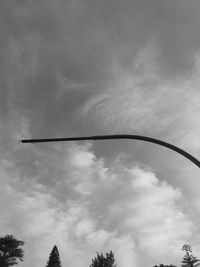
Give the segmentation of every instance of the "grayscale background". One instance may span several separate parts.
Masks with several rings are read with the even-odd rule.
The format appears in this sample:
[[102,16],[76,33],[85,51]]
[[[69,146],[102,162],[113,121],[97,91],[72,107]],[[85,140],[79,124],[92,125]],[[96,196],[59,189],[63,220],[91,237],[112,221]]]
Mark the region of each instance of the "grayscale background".
[[183,255],[181,248],[184,243],[192,245],[194,254],[200,252],[200,169],[182,156],[168,149],[156,145],[134,140],[33,144],[18,144],[19,139],[34,138],[63,137],[108,134],[138,134],[160,139],[178,146],[200,159],[200,2],[196,0],[64,0],[1,0],[0,5],[0,235],[14,234],[16,238],[24,241],[25,261],[17,266],[45,266],[53,246],[57,244],[63,266],[72,267],[88,267],[97,251],[107,252],[113,249],[118,267],[142,267],[160,263],[169,264],[179,264]]

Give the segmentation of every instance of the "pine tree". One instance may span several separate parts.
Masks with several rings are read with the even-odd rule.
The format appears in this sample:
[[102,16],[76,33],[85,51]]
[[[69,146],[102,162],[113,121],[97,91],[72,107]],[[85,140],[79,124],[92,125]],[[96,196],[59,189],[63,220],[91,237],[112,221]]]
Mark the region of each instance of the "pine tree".
[[111,250],[110,253],[106,253],[106,257],[105,258],[101,252],[101,254],[97,253],[97,256],[93,259],[92,260],[92,265],[91,263],[90,267],[116,267],[117,265],[115,263],[114,254]]
[[61,263],[60,259],[59,252],[56,245],[55,245],[52,250],[50,254],[49,259],[47,263],[47,266],[45,267],[61,267]]
[[23,249],[19,247],[24,245],[24,242],[20,240],[18,240],[12,235],[7,235],[3,237],[1,235],[0,240],[0,266],[3,267],[7,267],[12,266],[16,264],[18,264],[17,260],[23,261],[24,255]]
[[182,265],[180,266],[185,267],[195,267],[200,266],[200,260],[195,257],[191,254],[192,252],[191,246],[190,246],[186,244],[182,247],[182,250],[186,251],[186,253],[184,257],[183,256]]

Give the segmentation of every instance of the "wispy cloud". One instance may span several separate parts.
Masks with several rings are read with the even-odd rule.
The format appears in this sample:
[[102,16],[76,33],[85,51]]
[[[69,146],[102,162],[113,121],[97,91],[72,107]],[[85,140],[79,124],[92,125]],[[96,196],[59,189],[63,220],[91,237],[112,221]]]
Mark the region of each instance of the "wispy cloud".
[[[161,136],[170,140],[175,141],[180,144],[191,149],[199,148],[198,136],[200,131],[198,121],[199,107],[198,103],[199,93],[198,87],[199,79],[199,70],[198,61],[195,69],[191,74],[186,77],[182,77],[171,81],[163,79],[160,75],[158,66],[154,60],[149,61],[149,56],[142,52],[132,69],[132,72],[127,72],[120,69],[114,69],[113,79],[107,84],[102,89],[97,95],[91,97],[80,110],[80,116],[87,122],[100,131],[105,131],[110,133],[117,132],[121,132],[125,131],[131,133],[138,133],[149,134],[155,136]],[[139,67],[141,69],[138,75],[137,71]],[[140,59],[142,56],[142,62]]]

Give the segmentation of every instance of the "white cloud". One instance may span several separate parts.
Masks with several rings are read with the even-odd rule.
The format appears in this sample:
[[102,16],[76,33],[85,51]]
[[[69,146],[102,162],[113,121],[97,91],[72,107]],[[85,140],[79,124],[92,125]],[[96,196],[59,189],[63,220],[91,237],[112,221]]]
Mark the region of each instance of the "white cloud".
[[94,223],[90,220],[83,220],[79,222],[78,223],[76,226],[75,231],[78,238],[79,236],[79,238],[83,236],[87,235],[94,231]]
[[108,247],[108,245],[107,243],[109,239],[112,235],[112,233],[110,233],[104,230],[100,229],[100,230],[95,231],[86,236],[86,240],[87,244],[93,249],[91,250],[97,250],[97,251],[101,250],[105,250],[105,247]]
[[[31,266],[31,262],[44,265],[53,246],[57,244],[60,252],[62,263],[70,266],[87,266],[91,258],[95,256],[96,251],[108,252],[113,249],[118,266],[142,266],[167,261],[170,252],[171,258],[171,263],[176,263],[179,258],[179,247],[193,236],[194,225],[189,216],[185,214],[180,203],[182,199],[181,189],[177,189],[165,182],[161,182],[152,170],[146,169],[136,166],[126,166],[119,158],[114,162],[109,162],[105,168],[105,159],[98,159],[92,151],[91,146],[81,146],[75,145],[73,154],[71,147],[67,156],[70,160],[68,174],[72,183],[75,177],[75,192],[71,191],[64,201],[52,195],[53,191],[44,185],[40,186],[36,180],[32,183],[27,181],[30,185],[25,193],[11,181],[14,176],[14,167],[10,168],[12,163],[2,161],[1,186],[1,200],[0,208],[3,219],[0,224],[1,233],[12,232],[20,239],[24,239],[26,243],[25,247],[26,257],[25,263]],[[74,164],[74,157],[76,153],[89,160],[91,164]],[[86,183],[90,194],[85,194],[80,190],[77,195],[77,187],[83,184],[84,179]],[[63,187],[67,186],[64,179],[60,181]],[[8,173],[5,167],[13,171]],[[67,168],[62,163],[62,168]],[[85,175],[83,180],[81,173]],[[60,188],[56,188],[58,194]]]
[[71,154],[70,158],[71,160],[71,164],[78,168],[85,168],[90,167],[93,162],[95,158],[95,156],[84,148],[83,146],[82,149],[78,148],[74,148],[76,149],[69,154]]
[[134,241],[131,237],[127,235],[128,236],[123,236],[119,238],[113,238],[110,242],[109,244],[115,252],[116,263],[121,267],[136,267],[140,266],[139,263],[139,258],[136,252],[136,246]]

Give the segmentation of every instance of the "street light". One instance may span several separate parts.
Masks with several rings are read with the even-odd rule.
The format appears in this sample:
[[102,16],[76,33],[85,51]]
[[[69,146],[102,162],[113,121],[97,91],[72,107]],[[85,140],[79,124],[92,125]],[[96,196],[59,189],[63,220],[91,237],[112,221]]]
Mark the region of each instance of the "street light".
[[78,137],[58,138],[37,139],[27,139],[21,140],[21,143],[32,143],[51,142],[68,141],[72,141],[91,140],[100,140],[119,139],[131,139],[144,141],[154,143],[168,148],[175,151],[188,159],[200,168],[200,161],[190,154],[182,149],[176,146],[166,142],[153,138],[145,136],[135,135],[126,135],[120,134],[122,135],[102,135],[94,136]]

